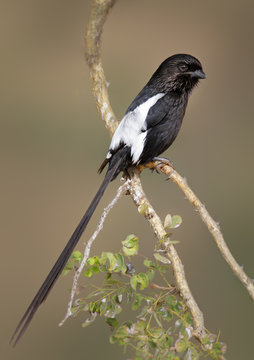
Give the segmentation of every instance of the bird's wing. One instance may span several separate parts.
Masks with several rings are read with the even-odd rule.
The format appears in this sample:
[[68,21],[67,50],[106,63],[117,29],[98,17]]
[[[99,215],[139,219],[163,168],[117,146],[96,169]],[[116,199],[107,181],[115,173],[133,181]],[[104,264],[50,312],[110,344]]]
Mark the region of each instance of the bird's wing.
[[149,109],[145,122],[145,130],[148,130],[159,124],[165,117],[168,113],[170,108],[170,104],[168,99],[166,95],[160,99]]

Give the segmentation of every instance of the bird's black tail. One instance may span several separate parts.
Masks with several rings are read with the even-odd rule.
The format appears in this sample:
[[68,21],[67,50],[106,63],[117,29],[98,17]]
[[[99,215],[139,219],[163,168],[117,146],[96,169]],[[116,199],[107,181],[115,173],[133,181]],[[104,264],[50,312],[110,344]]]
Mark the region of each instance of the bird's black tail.
[[86,227],[106,189],[108,185],[123,168],[125,165],[128,155],[127,151],[122,151],[125,149],[121,149],[112,159],[104,179],[99,189],[86,212],[56,262],[29,306],[24,314],[11,338],[10,342],[15,346],[26,330],[33,318],[33,317],[41,304],[45,300],[65,266],[74,249]]

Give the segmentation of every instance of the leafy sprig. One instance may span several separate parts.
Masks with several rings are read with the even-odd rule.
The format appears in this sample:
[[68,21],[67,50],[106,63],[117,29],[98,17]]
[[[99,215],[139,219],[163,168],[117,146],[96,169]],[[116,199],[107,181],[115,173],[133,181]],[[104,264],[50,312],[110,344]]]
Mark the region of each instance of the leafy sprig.
[[[89,284],[89,293],[76,299],[72,311],[74,316],[81,312],[87,312],[87,317],[82,326],[87,327],[99,316],[105,318],[105,322],[113,333],[109,339],[111,344],[118,344],[133,351],[135,360],[155,358],[163,360],[170,359],[174,360],[187,359],[197,360],[203,355],[215,359],[219,359],[224,345],[208,333],[201,344],[196,341],[193,335],[192,319],[188,310],[174,286],[170,285],[167,280],[166,274],[170,267],[170,260],[159,250],[153,253],[154,260],[143,258],[143,270],[137,273],[135,268],[130,262],[138,258],[139,238],[131,233],[122,243],[122,249],[118,253],[102,252],[100,256],[95,255],[89,258],[84,270],[84,275],[90,281],[100,274],[104,274],[101,286]],[[167,215],[164,224],[169,241],[171,241],[172,229],[177,228],[182,222],[181,216],[173,216]],[[74,268],[82,261],[82,255],[79,251],[75,251],[66,266],[64,275]],[[128,310],[133,312],[133,319],[121,322],[118,315]],[[159,280],[163,285],[157,283]],[[153,283],[156,275],[156,282]]]

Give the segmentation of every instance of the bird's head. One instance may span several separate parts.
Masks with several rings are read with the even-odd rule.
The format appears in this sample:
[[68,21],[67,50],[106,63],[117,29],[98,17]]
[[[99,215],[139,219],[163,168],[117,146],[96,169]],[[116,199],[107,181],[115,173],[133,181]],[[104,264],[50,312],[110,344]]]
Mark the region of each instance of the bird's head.
[[190,55],[184,54],[176,54],[166,59],[159,67],[153,75],[149,82],[156,87],[160,89],[160,91],[167,92],[172,91],[189,93],[198,83],[200,79],[204,79],[207,77],[203,71],[202,66],[199,60],[194,57]]

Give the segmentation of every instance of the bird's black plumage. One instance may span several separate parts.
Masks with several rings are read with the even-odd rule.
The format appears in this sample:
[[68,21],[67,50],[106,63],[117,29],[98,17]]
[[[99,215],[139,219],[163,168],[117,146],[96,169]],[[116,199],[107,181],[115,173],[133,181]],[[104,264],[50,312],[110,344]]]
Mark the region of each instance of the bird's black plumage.
[[159,67],[145,86],[129,106],[112,139],[107,156],[100,168],[99,173],[108,163],[108,168],[104,179],[98,191],[82,219],[45,280],[20,321],[11,339],[14,345],[18,342],[30,323],[34,315],[38,308],[45,299],[61,273],[86,227],[109,183],[122,171],[127,169],[128,167],[146,163],[152,160],[166,150],[174,141],[180,129],[187,105],[190,92],[197,84],[199,80],[205,77],[201,64],[197,59],[190,55],[182,54],[177,54],[166,59]]

